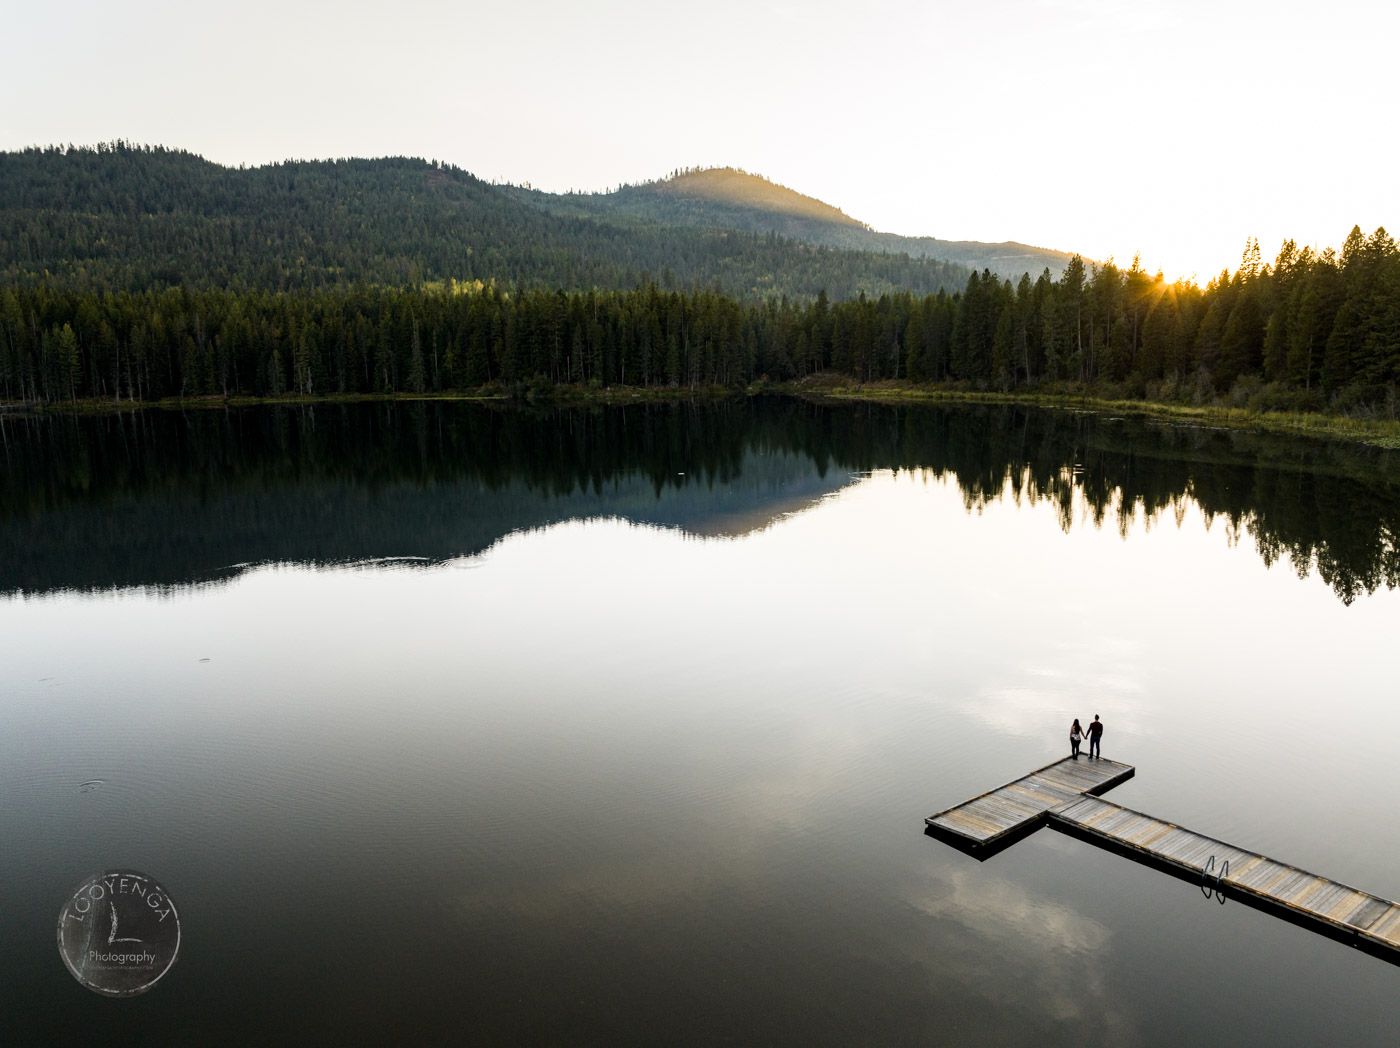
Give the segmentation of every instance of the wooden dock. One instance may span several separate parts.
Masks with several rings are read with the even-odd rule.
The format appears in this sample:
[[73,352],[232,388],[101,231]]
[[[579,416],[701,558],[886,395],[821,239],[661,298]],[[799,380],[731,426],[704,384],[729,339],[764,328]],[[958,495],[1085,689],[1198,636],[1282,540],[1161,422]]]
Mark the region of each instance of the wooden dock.
[[1032,829],[1042,823],[1050,810],[1088,795],[1098,794],[1134,776],[1134,767],[1109,760],[1067,757],[949,809],[925,818],[926,825],[952,834],[977,846],[988,845],[1020,830]]
[[1200,877],[1205,885],[1247,896],[1344,933],[1350,933],[1382,947],[1400,951],[1400,904],[1396,903],[1167,822],[1098,798],[1086,796],[1049,812],[1052,821]]
[[1096,795],[1135,775],[1133,766],[1081,757],[1077,762],[1068,757],[925,819],[927,831],[978,858],[987,858],[1043,824],[1202,884],[1203,888],[1234,897],[1363,948],[1394,963],[1400,963],[1400,904],[1111,802]]

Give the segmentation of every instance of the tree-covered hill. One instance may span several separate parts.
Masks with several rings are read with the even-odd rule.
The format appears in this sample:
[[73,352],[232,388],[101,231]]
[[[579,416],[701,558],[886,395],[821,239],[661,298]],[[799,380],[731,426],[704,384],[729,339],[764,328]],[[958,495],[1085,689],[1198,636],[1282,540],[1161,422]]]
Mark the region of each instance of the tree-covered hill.
[[868,381],[958,382],[979,389],[1008,390],[1064,381],[1134,397],[1204,403],[1215,397],[1258,408],[1381,412],[1394,419],[1400,390],[1400,250],[1383,228],[1367,236],[1355,227],[1338,253],[1285,245],[1271,266],[1252,242],[1237,272],[1200,286],[1074,258],[1062,277],[1004,281],[987,271],[970,276],[962,292],[922,295],[900,292],[838,301],[740,298],[709,290],[669,291],[652,284],[621,292],[510,287],[472,282],[400,288],[362,285],[282,291],[192,287],[110,292],[52,282],[0,288],[0,402],[131,401],[193,396],[439,393],[491,385],[521,390],[527,385],[576,384],[738,388],[761,379],[803,379],[826,370]]
[[830,205],[753,174],[732,168],[683,170],[663,180],[622,187],[610,193],[557,195],[516,189],[521,199],[556,213],[570,215],[621,215],[666,225],[770,233],[812,244],[844,250],[885,252],[948,261],[1013,280],[1028,272],[1035,276],[1047,268],[1057,277],[1069,262],[1071,254],[1014,242],[993,243],[943,240],[930,237],[909,237],[877,231]]
[[[767,233],[667,226],[634,218],[547,213],[518,190],[489,185],[459,170],[416,160],[297,162],[233,171],[184,153],[119,146],[0,154],[0,401],[144,400],[205,395],[400,394],[551,384],[741,387],[760,379],[803,379],[825,370],[870,381],[957,382],[973,388],[1007,390],[1068,382],[1122,396],[1201,403],[1217,398],[1256,408],[1396,414],[1400,398],[1400,250],[1386,231],[1352,229],[1339,252],[1285,244],[1271,266],[1251,241],[1237,270],[1202,286],[1074,257],[1062,274],[1004,280],[988,268],[965,275],[948,263],[815,247]],[[793,222],[825,205],[786,197]]]
[[817,230],[830,226],[855,231],[867,231],[865,224],[829,204],[733,167],[680,171],[667,179],[623,187],[611,193],[596,195],[601,201],[617,210],[641,217],[650,217],[668,224],[729,226],[757,231],[773,231],[798,239],[811,239]]
[[741,297],[813,297],[823,289],[836,299],[896,290],[931,292],[963,286],[968,270],[957,264],[873,250],[835,250],[753,228],[717,229],[624,213],[566,213],[539,205],[529,193],[489,184],[458,168],[407,158],[293,161],[251,168],[229,168],[179,150],[114,143],[92,148],[52,148],[0,153],[0,283],[25,284],[49,276],[71,286],[100,290],[142,291],[174,286],[296,291],[345,284],[409,286],[450,279],[569,289],[625,289],[648,281],[680,289],[708,287]]

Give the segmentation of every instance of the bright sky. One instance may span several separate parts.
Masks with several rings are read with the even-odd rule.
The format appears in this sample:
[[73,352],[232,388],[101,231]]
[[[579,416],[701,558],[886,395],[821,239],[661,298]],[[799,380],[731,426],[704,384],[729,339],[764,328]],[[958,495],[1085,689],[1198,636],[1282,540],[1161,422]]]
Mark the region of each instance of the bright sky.
[[1339,244],[1352,224],[1400,230],[1400,140],[1395,131],[1394,43],[1400,39],[1400,5],[1379,0],[1178,0],[1145,4],[1131,0],[722,0],[684,5],[655,0],[239,0],[73,0],[9,5],[0,46],[0,147],[117,138],[183,147],[227,164],[323,156],[409,154],[448,160],[486,178],[594,190],[661,175],[678,166],[728,164],[747,168],[836,205],[881,230],[963,239],[1018,240],[1128,262],[1139,251],[1146,266],[1203,278],[1237,262],[1246,236],[1257,236],[1270,257],[1286,235],[1313,244]]

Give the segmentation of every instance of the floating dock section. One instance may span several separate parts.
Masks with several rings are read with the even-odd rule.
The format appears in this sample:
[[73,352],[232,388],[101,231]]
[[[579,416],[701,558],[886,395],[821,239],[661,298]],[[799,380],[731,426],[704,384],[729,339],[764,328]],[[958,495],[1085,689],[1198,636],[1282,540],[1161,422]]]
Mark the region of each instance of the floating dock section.
[[1096,795],[1132,777],[1136,769],[1114,761],[1064,759],[925,819],[928,832],[980,858],[988,857],[1044,824],[1200,883],[1223,899],[1230,895],[1361,947],[1395,963],[1400,963],[1400,904],[1105,800]]
[[990,845],[1018,832],[1033,829],[1043,822],[1048,812],[1066,803],[1105,791],[1133,776],[1134,767],[1108,760],[1066,758],[925,819],[927,825],[962,838],[974,846]]

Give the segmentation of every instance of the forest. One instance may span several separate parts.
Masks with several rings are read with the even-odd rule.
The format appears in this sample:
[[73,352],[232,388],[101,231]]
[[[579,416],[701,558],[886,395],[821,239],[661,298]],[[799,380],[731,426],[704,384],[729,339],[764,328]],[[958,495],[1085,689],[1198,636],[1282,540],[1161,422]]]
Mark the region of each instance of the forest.
[[983,271],[956,292],[859,294],[850,299],[742,298],[711,290],[675,290],[648,283],[629,290],[568,291],[482,281],[450,281],[407,287],[352,285],[284,291],[181,286],[137,291],[91,289],[51,280],[0,289],[0,401],[47,403],[88,399],[144,401],[171,397],[429,393],[494,388],[511,394],[558,384],[736,389],[830,372],[863,383],[889,380],[956,384],[969,389],[1014,390],[1067,382],[1127,396],[1202,403],[1221,400],[1254,407],[1395,413],[1400,367],[1400,251],[1387,232],[1352,230],[1339,253],[1285,245],[1271,264],[1251,241],[1238,268],[1203,287],[1074,257],[1061,278],[1024,276],[1014,284]]
[[[1338,252],[1286,243],[1271,263],[1251,240],[1238,266],[1206,284],[1168,281],[1134,261],[1129,267],[1072,256],[1064,268],[1011,278],[905,254],[835,250],[761,232],[554,213],[527,203],[528,190],[492,185],[447,164],[407,159],[294,162],[230,169],[182,151],[116,142],[92,148],[59,147],[0,153],[0,402],[144,401],[190,397],[418,394],[488,389],[515,394],[557,385],[736,389],[827,374],[865,384],[890,380],[1002,391],[1072,387],[1122,397],[1280,409],[1395,414],[1400,365],[1400,252],[1386,231],[1353,229]],[[826,206],[764,182],[764,199],[786,193],[814,215]]]
[[759,231],[720,227],[682,228],[622,215],[563,215],[528,202],[549,197],[483,181],[456,166],[410,158],[298,161],[231,169],[182,151],[116,142],[92,148],[63,147],[0,152],[0,284],[25,285],[52,280],[94,291],[142,291],[174,287],[303,291],[354,283],[410,287],[437,280],[494,280],[513,287],[626,290],[648,280],[675,289],[706,287],[743,298],[813,297],[823,289],[836,298],[898,290],[933,292],[961,288],[970,269],[952,262],[878,250],[837,250]]

